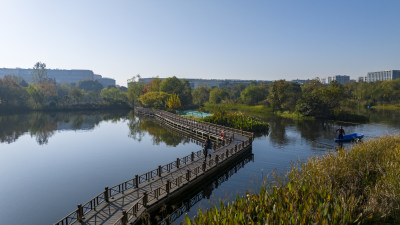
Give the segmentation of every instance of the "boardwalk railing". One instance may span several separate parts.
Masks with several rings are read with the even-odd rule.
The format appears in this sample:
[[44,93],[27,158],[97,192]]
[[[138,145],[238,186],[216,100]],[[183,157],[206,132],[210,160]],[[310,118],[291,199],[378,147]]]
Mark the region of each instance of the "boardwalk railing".
[[[137,202],[128,210],[123,212],[123,216],[114,224],[125,224],[129,221],[151,201],[157,200],[161,197],[168,195],[171,190],[179,187],[194,179],[205,172],[251,144],[253,137],[253,133],[225,127],[217,125],[184,118],[174,114],[164,111],[139,108],[134,111],[143,114],[154,115],[163,120],[168,120],[181,125],[188,129],[199,129],[217,135],[222,131],[228,131],[232,132],[232,137],[223,139],[217,137],[218,147],[228,146],[233,139],[234,133],[248,137],[247,141],[237,144],[232,148],[223,152],[216,153],[214,158],[205,163],[190,170],[173,180],[168,182],[166,186],[157,188],[151,193],[146,193],[134,202]],[[158,166],[158,168],[141,175],[137,175],[133,178],[109,188],[105,186],[105,190],[84,204],[79,204],[76,209],[54,224],[57,225],[67,225],[72,224],[78,221],[82,222],[85,215],[94,210],[101,204],[105,202],[108,203],[111,197],[114,197],[134,188],[138,189],[140,184],[148,183],[155,179],[182,167],[203,157],[203,152],[200,150],[182,158],[178,158],[172,162],[162,166]]]

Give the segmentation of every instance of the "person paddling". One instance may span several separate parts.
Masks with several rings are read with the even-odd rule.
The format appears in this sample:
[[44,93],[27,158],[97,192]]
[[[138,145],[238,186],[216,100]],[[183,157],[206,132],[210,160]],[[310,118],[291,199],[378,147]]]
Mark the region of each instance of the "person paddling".
[[338,139],[343,139],[343,136],[345,133],[344,129],[342,127],[342,125],[340,128],[335,131],[340,133],[339,134]]

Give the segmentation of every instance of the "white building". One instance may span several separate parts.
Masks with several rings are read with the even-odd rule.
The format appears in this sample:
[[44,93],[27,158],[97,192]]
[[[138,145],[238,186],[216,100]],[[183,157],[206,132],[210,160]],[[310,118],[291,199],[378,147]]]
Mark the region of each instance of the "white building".
[[367,73],[366,82],[382,81],[387,80],[392,80],[400,78],[400,70],[387,70],[387,71],[369,72]]

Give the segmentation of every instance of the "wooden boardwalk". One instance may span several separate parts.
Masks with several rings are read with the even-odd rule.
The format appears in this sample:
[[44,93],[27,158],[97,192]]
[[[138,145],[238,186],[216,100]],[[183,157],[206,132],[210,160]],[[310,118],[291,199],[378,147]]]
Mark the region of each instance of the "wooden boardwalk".
[[[164,111],[138,108],[134,111],[139,114],[145,114],[153,117],[165,126],[192,137],[197,140],[201,141],[208,137],[213,140],[213,148],[214,150],[206,160],[202,151],[193,152],[189,155],[182,158],[178,158],[173,162],[157,168],[151,171],[114,186],[110,188],[106,187],[104,191],[84,204],[78,205],[77,209],[56,223],[57,225],[76,224],[107,224],[124,225],[136,221],[146,209],[153,206],[186,189],[207,178],[207,175],[214,173],[222,166],[227,164],[234,159],[251,146],[253,137],[253,133],[189,119]],[[220,136],[221,130],[225,132],[225,139]]]

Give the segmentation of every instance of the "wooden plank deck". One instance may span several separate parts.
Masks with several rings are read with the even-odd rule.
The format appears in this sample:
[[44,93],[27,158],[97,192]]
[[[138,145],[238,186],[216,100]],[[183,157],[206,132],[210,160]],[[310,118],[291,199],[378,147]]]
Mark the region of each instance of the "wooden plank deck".
[[[96,204],[96,200],[92,203],[93,199],[76,210],[55,224],[92,224],[96,225],[105,224],[125,224],[136,221],[143,213],[147,207],[154,206],[159,201],[166,198],[182,189],[187,188],[199,180],[206,179],[208,174],[218,169],[218,167],[224,163],[226,164],[238,154],[251,146],[252,134],[250,133],[215,125],[187,119],[167,112],[155,110],[150,111],[145,109],[140,113],[147,113],[154,116],[160,123],[174,130],[193,137],[197,140],[203,140],[207,136],[214,140],[214,151],[206,158],[198,152],[182,159],[177,159],[177,161],[170,164],[170,167],[159,167],[158,169],[150,172],[114,187],[110,190],[106,190],[103,195],[99,194],[100,198],[109,199]],[[222,140],[219,134],[223,129],[228,135]],[[131,188],[126,187],[133,184]]]

